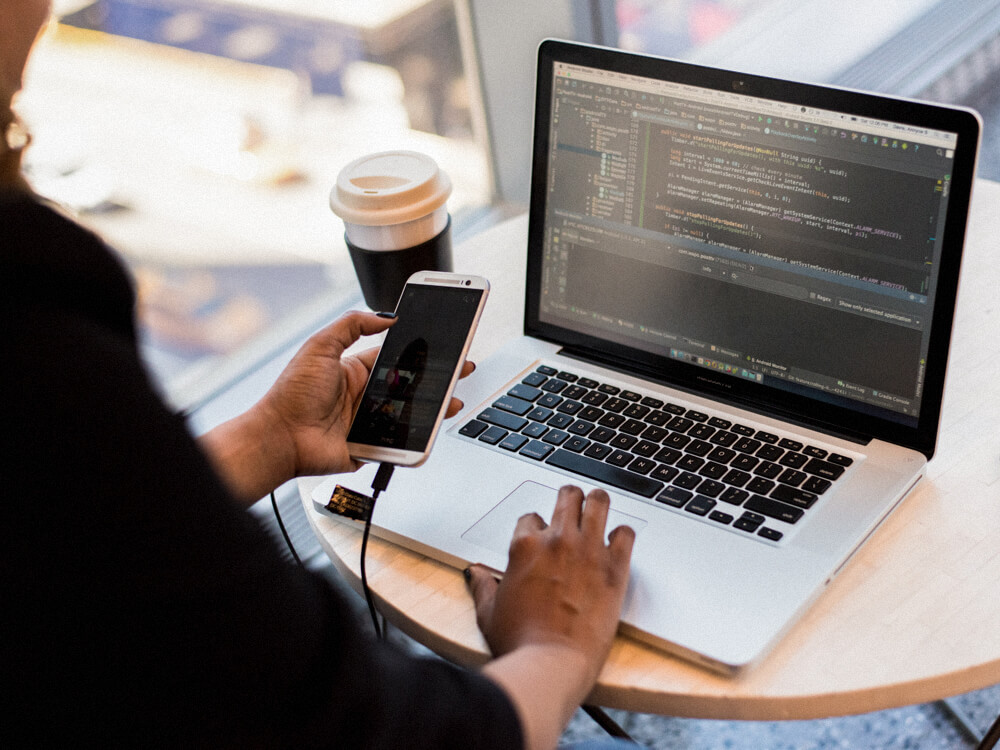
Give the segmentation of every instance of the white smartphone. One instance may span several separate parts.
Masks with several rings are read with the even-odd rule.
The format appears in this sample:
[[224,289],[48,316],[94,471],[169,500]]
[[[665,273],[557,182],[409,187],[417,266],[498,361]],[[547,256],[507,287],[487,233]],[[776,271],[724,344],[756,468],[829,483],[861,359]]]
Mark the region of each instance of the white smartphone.
[[442,272],[424,271],[413,274],[405,285],[396,308],[397,321],[388,331],[371,373],[347,438],[349,454],[359,460],[384,462],[405,466],[417,466],[426,460],[444,417],[471,343],[489,292],[489,281],[479,276]]

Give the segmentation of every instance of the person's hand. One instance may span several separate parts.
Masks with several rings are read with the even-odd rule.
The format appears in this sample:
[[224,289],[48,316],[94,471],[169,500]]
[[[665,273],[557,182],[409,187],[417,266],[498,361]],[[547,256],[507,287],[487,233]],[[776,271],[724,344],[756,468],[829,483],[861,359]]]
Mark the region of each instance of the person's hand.
[[[378,352],[377,348],[368,349],[356,355],[344,356],[344,352],[362,336],[380,333],[393,325],[395,319],[359,312],[350,312],[312,336],[303,346],[282,373],[260,404],[275,415],[275,422],[286,430],[295,455],[294,476],[327,474],[356,470],[362,464],[348,456],[346,438],[359,400]],[[454,416],[462,407],[462,402],[453,398],[446,416]],[[469,375],[475,366],[466,361],[462,376]]]
[[[309,338],[296,354],[263,398],[247,412],[207,433],[201,440],[216,467],[238,499],[252,503],[285,481],[297,476],[338,473],[356,470],[361,464],[348,456],[346,436],[378,350],[372,347],[355,355],[344,354],[361,336],[381,333],[392,325],[395,319],[357,311],[346,314]],[[454,416],[463,406],[459,400],[452,399],[446,416]],[[472,362],[465,362],[463,377],[475,370]]]
[[507,570],[499,584],[488,570],[478,565],[469,568],[469,581],[476,607],[477,621],[495,657],[510,653],[524,646],[551,645],[568,649],[583,657],[586,684],[581,686],[584,696],[596,678],[613,642],[629,578],[629,567],[635,535],[631,528],[622,525],[610,533],[608,545],[603,542],[610,501],[604,490],[592,490],[585,499],[579,487],[561,487],[549,527],[536,513],[519,518],[511,543]]

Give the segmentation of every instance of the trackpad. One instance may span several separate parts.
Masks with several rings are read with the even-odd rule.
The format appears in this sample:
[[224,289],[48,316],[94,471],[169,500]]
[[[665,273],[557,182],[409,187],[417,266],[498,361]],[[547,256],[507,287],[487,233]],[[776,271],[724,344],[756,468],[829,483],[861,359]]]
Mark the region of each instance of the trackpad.
[[[550,524],[557,497],[557,490],[531,481],[525,481],[462,535],[464,540],[506,556],[517,521],[523,515],[534,512],[539,514],[546,522]],[[628,525],[638,534],[647,524],[646,520],[617,511],[612,508],[609,512],[606,528],[607,533],[621,525]]]

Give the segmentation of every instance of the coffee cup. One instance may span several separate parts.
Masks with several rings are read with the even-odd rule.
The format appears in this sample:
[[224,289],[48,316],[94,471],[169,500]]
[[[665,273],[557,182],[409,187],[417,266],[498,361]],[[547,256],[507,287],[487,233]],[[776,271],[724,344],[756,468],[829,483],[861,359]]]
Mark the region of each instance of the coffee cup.
[[351,162],[341,170],[330,196],[330,209],[344,221],[345,239],[366,304],[375,311],[393,311],[405,282],[413,272],[425,270],[451,271],[452,265],[450,232],[451,220],[445,203],[451,192],[451,181],[430,156],[412,151],[387,151],[364,156]]

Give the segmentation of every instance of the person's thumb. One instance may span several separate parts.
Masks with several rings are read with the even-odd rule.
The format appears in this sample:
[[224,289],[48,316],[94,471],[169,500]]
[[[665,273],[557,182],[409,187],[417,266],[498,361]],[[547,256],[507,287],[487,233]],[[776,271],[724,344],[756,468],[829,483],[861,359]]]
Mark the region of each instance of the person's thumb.
[[493,572],[481,565],[476,564],[466,568],[463,572],[475,605],[477,620],[480,630],[486,631],[492,615],[493,604],[498,586],[498,582]]

